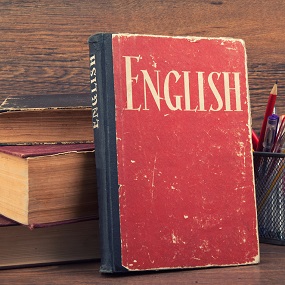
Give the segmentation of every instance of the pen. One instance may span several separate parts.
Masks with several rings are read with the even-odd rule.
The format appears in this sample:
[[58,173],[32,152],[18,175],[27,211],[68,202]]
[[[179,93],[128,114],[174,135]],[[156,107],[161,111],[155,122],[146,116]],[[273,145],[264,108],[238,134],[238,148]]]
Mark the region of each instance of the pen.
[[277,82],[276,82],[271,90],[266,109],[262,126],[260,134],[259,141],[257,149],[257,151],[262,151],[263,147],[263,143],[266,129],[267,121],[269,116],[272,115],[274,108],[276,100],[277,94]]
[[272,150],[274,143],[277,129],[279,118],[277,115],[274,114],[268,117],[266,129],[264,137],[263,146],[263,150],[264,152],[268,152],[272,151]]
[[285,117],[283,114],[281,117],[280,115],[278,129],[275,141],[273,148],[273,152],[280,152],[280,150],[285,141]]

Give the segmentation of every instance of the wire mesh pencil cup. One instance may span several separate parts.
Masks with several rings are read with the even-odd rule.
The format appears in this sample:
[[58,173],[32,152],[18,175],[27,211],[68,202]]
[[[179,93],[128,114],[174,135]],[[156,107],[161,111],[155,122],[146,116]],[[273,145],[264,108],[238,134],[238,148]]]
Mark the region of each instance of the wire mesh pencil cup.
[[258,227],[260,241],[267,243],[285,245],[285,154],[265,152],[254,152],[254,166],[255,178],[256,200],[257,205]]

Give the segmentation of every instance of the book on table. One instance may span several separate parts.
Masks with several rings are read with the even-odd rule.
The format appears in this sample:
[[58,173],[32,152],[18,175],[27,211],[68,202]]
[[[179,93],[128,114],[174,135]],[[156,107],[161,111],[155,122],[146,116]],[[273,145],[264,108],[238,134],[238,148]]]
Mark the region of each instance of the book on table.
[[0,269],[19,267],[35,266],[52,264],[57,263],[63,263],[94,260],[100,258],[99,246],[98,219],[85,219],[73,221],[65,221],[49,224],[42,224],[31,229],[27,226],[22,225],[5,217],[0,215]]
[[86,144],[20,145],[10,146],[0,146],[0,214],[25,225],[32,225],[91,217],[98,217],[98,212],[95,157],[94,152],[94,143]]
[[0,144],[28,144],[51,143],[84,143],[93,142],[91,103],[89,94],[85,95],[69,94],[60,94],[56,95],[40,95],[10,96],[0,105]]
[[100,271],[109,273],[117,272],[255,264],[259,262],[259,251],[253,174],[250,107],[248,85],[246,49],[243,40],[228,38],[177,37],[163,36],[101,33],[89,37],[90,57],[90,75],[93,122],[95,139],[102,257]]

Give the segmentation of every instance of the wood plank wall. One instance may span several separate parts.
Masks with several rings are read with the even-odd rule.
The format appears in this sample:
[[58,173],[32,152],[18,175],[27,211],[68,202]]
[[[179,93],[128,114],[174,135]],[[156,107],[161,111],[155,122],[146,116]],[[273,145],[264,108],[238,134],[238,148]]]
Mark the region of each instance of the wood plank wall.
[[283,35],[285,26],[285,1],[229,0],[147,0],[141,1],[129,0],[99,1],[83,0],[57,1],[29,0],[25,1],[7,0],[0,0],[0,101],[9,95],[74,93],[83,94],[89,92],[88,48],[87,40],[90,35],[96,32],[120,32],[171,35],[216,36],[241,38],[245,40],[248,57],[249,85],[251,100],[253,123],[253,127],[258,133],[268,95],[275,81],[279,79],[279,97],[277,101],[278,113],[285,113],[284,87],[285,59],[285,39]]

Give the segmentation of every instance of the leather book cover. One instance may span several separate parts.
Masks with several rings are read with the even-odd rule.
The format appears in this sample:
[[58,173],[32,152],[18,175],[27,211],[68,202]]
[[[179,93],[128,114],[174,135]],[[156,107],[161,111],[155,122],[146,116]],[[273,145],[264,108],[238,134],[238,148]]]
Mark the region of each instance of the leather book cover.
[[101,223],[102,272],[115,272],[209,267],[253,264],[259,262],[259,252],[252,157],[251,126],[245,43],[240,39],[224,38],[177,37],[144,35],[117,34],[97,34],[89,37],[90,53],[90,75],[95,139],[97,176],[99,196],[99,219]]

